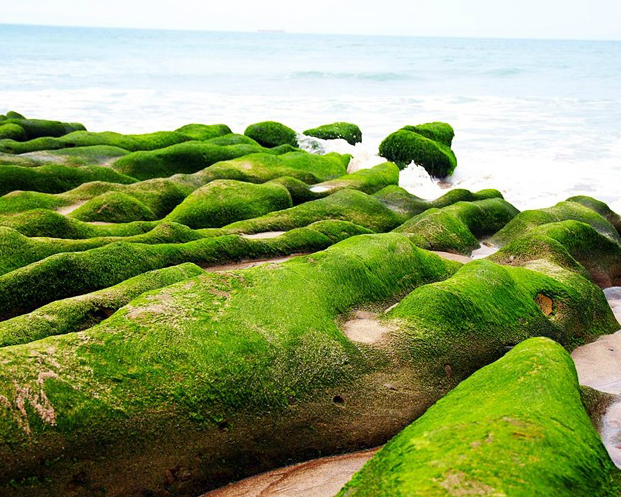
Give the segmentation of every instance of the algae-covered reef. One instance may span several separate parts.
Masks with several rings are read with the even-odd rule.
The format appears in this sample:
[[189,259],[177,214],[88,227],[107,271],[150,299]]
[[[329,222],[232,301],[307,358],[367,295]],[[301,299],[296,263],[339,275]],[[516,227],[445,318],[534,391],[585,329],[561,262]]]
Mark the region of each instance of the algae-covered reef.
[[533,496],[556,495],[564,497],[585,496],[617,496],[621,491],[618,475],[583,407],[574,366],[570,356],[561,347],[546,339],[529,339],[516,347],[501,359],[475,373],[431,408],[418,420],[389,442],[340,492],[338,496],[422,496],[481,495]]
[[[351,155],[334,153],[315,154],[298,149],[297,133],[272,120],[250,126],[242,136],[223,124],[189,124],[176,130],[137,135],[88,132],[78,125],[30,120],[11,112],[0,123],[10,136],[0,140],[0,356],[0,496],[193,496],[240,478],[297,461],[390,443],[344,491],[369,495],[424,495],[429,487],[458,492],[490,488],[515,496],[559,482],[589,495],[617,495],[616,476],[580,402],[575,375],[564,352],[619,328],[601,288],[621,284],[621,218],[603,203],[589,197],[574,197],[548,209],[521,212],[496,190],[451,190],[435,200],[420,199],[399,186],[399,168],[412,160],[396,156],[367,169],[349,172]],[[449,125],[434,123],[399,130],[427,141],[444,154],[452,144],[453,130]],[[340,122],[304,132],[323,139],[359,140],[358,127]],[[469,262],[468,256],[485,240],[500,249],[485,259]],[[557,461],[560,446],[570,451],[563,464]],[[565,425],[553,415],[567,410]],[[548,481],[536,476],[549,470]]]

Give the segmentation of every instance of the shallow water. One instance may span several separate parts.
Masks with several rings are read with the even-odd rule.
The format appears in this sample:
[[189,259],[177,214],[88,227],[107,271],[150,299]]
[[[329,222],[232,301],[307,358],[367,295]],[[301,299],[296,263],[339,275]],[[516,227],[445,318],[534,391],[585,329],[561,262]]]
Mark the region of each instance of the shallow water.
[[[365,140],[354,148],[344,142],[330,142],[328,149],[354,154],[351,170],[379,163],[377,147],[382,138],[403,125],[439,120],[450,122],[456,129],[454,147],[459,163],[451,185],[473,189],[497,188],[520,209],[547,206],[576,193],[593,195],[621,210],[618,186],[621,182],[621,129],[617,126],[621,108],[621,42],[417,38],[362,36],[308,35],[281,33],[227,33],[34,27],[0,25],[0,114],[11,108],[33,116],[84,122],[89,129],[134,132],[173,129],[189,122],[224,122],[240,133],[248,124],[267,119],[279,120],[299,131],[342,119],[360,124]],[[420,197],[433,198],[445,191],[418,167],[401,172],[401,185]]]

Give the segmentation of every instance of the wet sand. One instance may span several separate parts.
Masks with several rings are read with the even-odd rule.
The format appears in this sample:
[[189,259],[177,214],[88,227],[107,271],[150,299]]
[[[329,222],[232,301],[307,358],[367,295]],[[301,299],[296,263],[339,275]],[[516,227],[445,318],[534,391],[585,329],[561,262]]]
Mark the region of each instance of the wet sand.
[[352,341],[369,344],[375,343],[381,340],[392,329],[378,320],[378,315],[367,311],[356,311],[353,318],[345,322],[342,327],[343,333]]
[[67,206],[56,209],[56,212],[60,214],[66,215],[72,212],[88,202],[85,200],[80,202]]
[[[621,330],[613,334],[603,336],[594,342],[578,348],[571,354],[575,363],[578,374],[580,384],[587,386],[606,393],[621,395]],[[621,468],[621,398],[620,401],[611,405],[603,417],[601,434],[603,442],[616,465]],[[618,321],[621,321],[621,287],[612,287],[603,291]]]
[[472,261],[470,257],[459,254],[449,253],[450,252],[436,251],[431,251],[434,253],[445,259],[460,262],[465,264]]
[[356,472],[373,456],[378,448],[344,455],[327,457],[279,469],[252,477],[205,494],[201,497],[333,497],[352,476]]
[[267,231],[269,232],[265,232],[253,234],[242,234],[240,235],[244,238],[251,239],[268,239],[277,237],[282,235],[286,233],[286,231]]
[[475,260],[487,257],[497,252],[500,247],[494,245],[484,240],[480,242],[481,246],[477,249],[472,252],[471,257],[472,260]]

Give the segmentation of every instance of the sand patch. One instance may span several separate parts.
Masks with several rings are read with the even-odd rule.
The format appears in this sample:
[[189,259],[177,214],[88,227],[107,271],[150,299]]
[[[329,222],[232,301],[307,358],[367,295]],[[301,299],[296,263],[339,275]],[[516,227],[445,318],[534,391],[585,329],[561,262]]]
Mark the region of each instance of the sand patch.
[[[572,355],[578,374],[580,384],[585,385],[605,393],[621,395],[621,330],[613,334],[602,336],[594,342],[580,347],[573,351]],[[602,420],[602,429],[601,434],[603,442],[611,457],[617,466],[621,468],[621,402],[610,405]],[[603,291],[618,321],[621,317],[621,287],[613,287]]]
[[208,263],[203,264],[199,263],[198,264],[201,268],[208,272],[220,272],[250,268],[259,266],[270,263],[273,264],[278,264],[286,261],[296,256],[305,255],[305,254],[298,253],[283,257],[268,259],[261,259],[249,260],[231,263],[215,265]]
[[74,211],[83,205],[88,201],[86,200],[79,202],[78,203],[56,209],[56,212],[63,215],[66,215]]
[[326,186],[320,185],[315,185],[310,187],[310,191],[313,192],[320,193],[329,191],[331,188]]
[[465,264],[471,261],[472,260],[470,257],[459,254],[449,253],[450,252],[436,251],[431,251],[434,253],[445,259],[460,262]]
[[356,311],[353,318],[345,322],[342,327],[343,332],[350,340],[361,343],[372,344],[380,341],[388,333],[393,330],[390,327],[379,321],[377,314],[364,311]]
[[267,232],[258,233],[252,234],[242,234],[240,235],[244,238],[251,239],[266,239],[275,238],[282,235],[286,233],[286,231],[269,231]]
[[500,247],[494,245],[486,241],[481,241],[480,247],[472,252],[471,257],[473,260],[480,259],[487,257],[497,252]]
[[203,497],[333,497],[351,478],[375,453],[379,449],[373,449],[339,456],[326,457],[287,467],[252,477],[205,494]]

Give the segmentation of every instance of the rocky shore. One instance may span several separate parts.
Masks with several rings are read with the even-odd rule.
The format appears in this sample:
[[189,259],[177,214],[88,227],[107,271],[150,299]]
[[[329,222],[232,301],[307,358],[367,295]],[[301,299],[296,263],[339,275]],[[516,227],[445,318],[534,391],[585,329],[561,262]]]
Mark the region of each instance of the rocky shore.
[[[388,135],[380,146],[376,167],[348,173],[350,154],[312,153],[299,148],[302,140],[344,140],[353,145],[363,140],[357,125],[339,122],[308,129],[302,134],[273,120],[251,125],[241,135],[222,124],[189,124],[178,129],[139,135],[88,132],[82,124],[32,119],[10,111],[0,121],[0,496],[197,496],[223,486],[212,495],[302,496],[310,488],[317,495],[361,496],[540,495],[613,497],[621,493],[620,454],[614,452],[621,428],[618,400],[605,394],[621,394],[617,342],[621,276],[621,217],[597,199],[577,195],[544,209],[520,211],[496,190],[451,189],[435,200],[420,199],[399,186],[399,170],[413,162],[439,178],[449,177],[458,165],[452,146],[454,129],[446,123],[410,124]],[[234,494],[226,484],[275,470],[239,486]],[[367,450],[384,445],[375,455]]]

